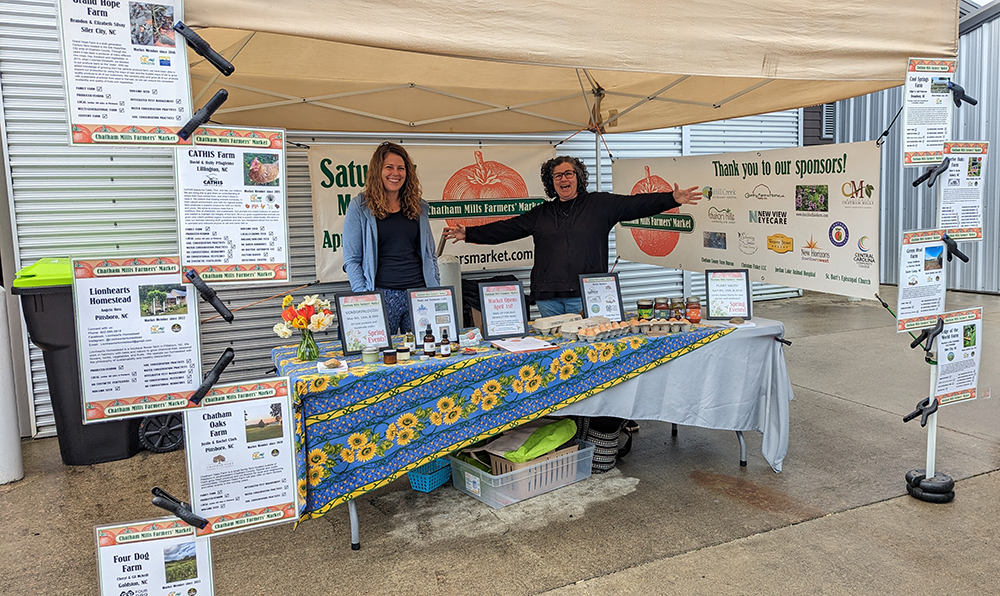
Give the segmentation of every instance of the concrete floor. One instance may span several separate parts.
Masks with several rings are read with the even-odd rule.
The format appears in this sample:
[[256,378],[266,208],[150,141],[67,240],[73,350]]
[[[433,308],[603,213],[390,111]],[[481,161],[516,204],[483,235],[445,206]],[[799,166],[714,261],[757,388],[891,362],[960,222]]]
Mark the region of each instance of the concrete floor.
[[[997,512],[1000,479],[1000,399],[982,399],[941,409],[937,467],[957,480],[955,502],[933,506],[906,496],[903,473],[924,466],[926,430],[901,420],[928,391],[929,370],[919,350],[909,350],[909,335],[895,333],[892,317],[877,303],[809,292],[802,298],[755,304],[755,315],[784,321],[792,346],[784,349],[794,390],[788,455],[781,474],[774,474],[759,453],[760,435],[748,432],[749,466],[740,469],[734,433],[685,427],[672,439],[669,424],[643,422],[633,450],[613,472],[496,511],[448,487],[426,494],[411,490],[405,478],[358,499],[363,550],[350,551],[347,507],[339,507],[322,519],[214,539],[212,543],[216,594],[529,594],[790,593],[992,593],[1000,590],[1000,522]],[[181,497],[187,494],[183,452],[159,455],[143,452],[129,460],[82,467],[63,467],[54,438],[24,443],[26,479],[0,487],[0,592],[14,594],[77,594],[97,591],[93,525],[159,517],[148,490],[156,484]],[[982,306],[986,309],[980,390],[999,390],[1000,297],[949,292],[947,307]],[[882,287],[883,297],[895,308],[895,287]]]

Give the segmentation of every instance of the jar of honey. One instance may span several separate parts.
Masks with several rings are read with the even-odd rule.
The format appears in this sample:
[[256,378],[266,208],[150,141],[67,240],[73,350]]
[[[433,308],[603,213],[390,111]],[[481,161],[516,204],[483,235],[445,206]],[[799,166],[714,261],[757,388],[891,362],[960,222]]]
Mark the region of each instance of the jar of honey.
[[670,319],[670,302],[668,297],[656,297],[654,303],[654,318],[659,319]]
[[686,318],[692,323],[699,323],[701,320],[701,308],[700,299],[696,297],[688,297],[686,305]]

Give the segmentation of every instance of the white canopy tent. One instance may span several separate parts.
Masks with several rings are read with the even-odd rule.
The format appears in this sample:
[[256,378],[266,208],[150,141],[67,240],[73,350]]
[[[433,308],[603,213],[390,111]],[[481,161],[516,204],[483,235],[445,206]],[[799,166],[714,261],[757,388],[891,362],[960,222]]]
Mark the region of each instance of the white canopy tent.
[[201,106],[221,87],[231,95],[214,117],[215,122],[306,130],[449,133],[519,133],[601,128],[609,133],[677,126],[824,103],[901,85],[908,57],[955,57],[957,50],[958,0],[843,0],[833,3],[798,0],[676,2],[627,0],[611,3],[592,0],[504,1],[399,0],[278,2],[259,0],[187,0],[183,20],[235,64],[236,73],[224,78],[212,65],[191,52],[192,87],[196,106]]

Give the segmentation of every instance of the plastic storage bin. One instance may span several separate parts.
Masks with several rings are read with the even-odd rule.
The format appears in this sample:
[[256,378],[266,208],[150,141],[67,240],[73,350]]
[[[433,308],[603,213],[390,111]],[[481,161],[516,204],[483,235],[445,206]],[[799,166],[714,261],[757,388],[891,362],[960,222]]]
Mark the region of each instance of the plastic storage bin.
[[594,450],[594,446],[584,441],[577,441],[577,449],[548,459],[539,459],[525,464],[517,469],[498,475],[491,474],[448,455],[453,485],[459,490],[497,509],[568,485],[590,477]]
[[439,487],[447,483],[451,478],[451,474],[448,460],[444,458],[438,458],[407,473],[410,482],[411,488],[421,492],[430,492]]
[[42,350],[62,460],[67,465],[86,465],[128,458],[140,451],[138,432],[141,419],[135,419],[84,425],[75,328],[74,304],[72,298],[72,266],[68,258],[51,259],[47,258],[19,271],[10,291],[19,296],[31,341]]

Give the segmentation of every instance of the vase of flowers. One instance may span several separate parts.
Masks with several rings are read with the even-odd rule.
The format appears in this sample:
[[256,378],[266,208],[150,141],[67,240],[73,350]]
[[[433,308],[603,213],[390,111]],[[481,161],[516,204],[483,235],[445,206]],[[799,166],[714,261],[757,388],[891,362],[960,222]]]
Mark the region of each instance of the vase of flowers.
[[303,361],[315,361],[319,356],[319,349],[315,341],[313,333],[324,331],[332,325],[333,319],[329,301],[319,299],[318,295],[306,296],[300,304],[293,306],[293,299],[291,295],[286,295],[283,300],[281,314],[283,321],[274,325],[273,330],[280,337],[286,339],[291,337],[294,329],[299,329],[301,337],[297,352],[297,359]]

